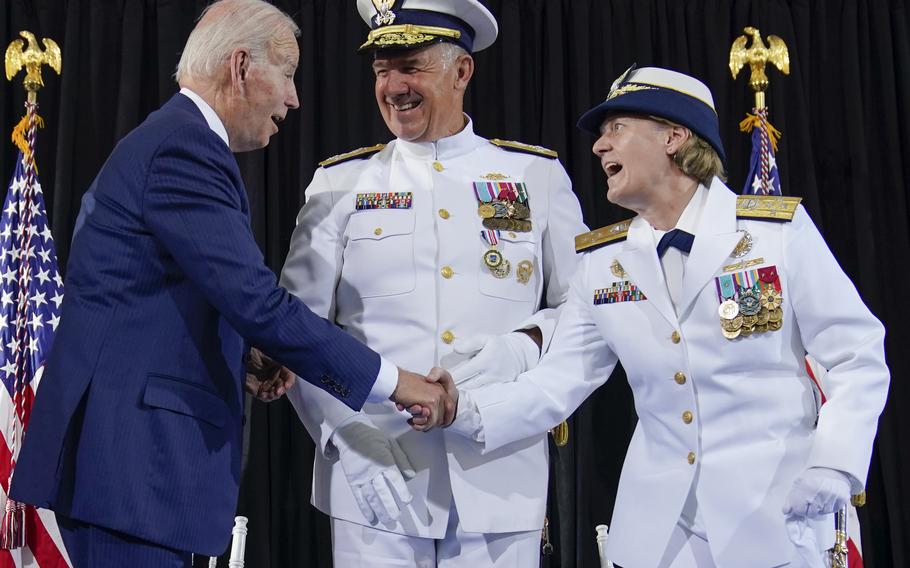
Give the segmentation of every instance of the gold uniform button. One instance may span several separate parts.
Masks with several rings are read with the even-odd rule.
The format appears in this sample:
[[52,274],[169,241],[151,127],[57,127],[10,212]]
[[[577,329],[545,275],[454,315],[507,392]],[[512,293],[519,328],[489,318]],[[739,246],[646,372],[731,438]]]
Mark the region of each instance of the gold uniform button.
[[681,340],[681,336],[680,336],[679,332],[674,330],[671,335],[671,340],[674,344],[678,344]]
[[685,411],[682,415],[682,419],[685,424],[689,424],[692,422],[693,418],[693,413],[689,411]]
[[687,460],[690,465],[695,463],[696,459],[696,454],[693,452],[689,452],[687,458]]
[[447,266],[444,266],[441,270],[441,274],[444,278],[449,279],[454,275],[454,271],[451,267]]
[[517,238],[517,237],[516,233],[512,232],[509,232],[508,234],[510,238]]
[[441,338],[444,343],[449,344],[450,344],[454,341],[455,337],[453,333],[452,332],[447,330],[441,334]]
[[450,213],[445,209],[439,209],[438,213],[441,218],[443,219],[447,219],[450,217]]
[[681,371],[680,371],[676,373],[675,372],[674,379],[677,383],[677,384],[682,385],[686,383],[686,375]]
[[383,231],[382,228],[377,228],[373,231],[376,236],[380,236],[381,235]]
[[433,163],[433,167],[437,172],[441,172],[445,169],[444,167],[440,162],[436,161]]

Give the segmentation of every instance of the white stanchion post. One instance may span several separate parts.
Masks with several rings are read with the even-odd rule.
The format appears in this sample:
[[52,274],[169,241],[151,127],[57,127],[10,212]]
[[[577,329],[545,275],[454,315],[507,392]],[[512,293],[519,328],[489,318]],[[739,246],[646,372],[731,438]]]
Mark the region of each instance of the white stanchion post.
[[217,557],[210,557],[209,560],[208,564],[208,568],[217,568]]
[[614,565],[606,558],[606,542],[608,538],[609,526],[601,524],[595,527],[596,533],[596,539],[600,561],[601,568],[614,568]]
[[235,519],[235,524],[232,533],[233,537],[232,542],[230,559],[228,564],[229,568],[243,568],[245,552],[248,518],[238,515]]

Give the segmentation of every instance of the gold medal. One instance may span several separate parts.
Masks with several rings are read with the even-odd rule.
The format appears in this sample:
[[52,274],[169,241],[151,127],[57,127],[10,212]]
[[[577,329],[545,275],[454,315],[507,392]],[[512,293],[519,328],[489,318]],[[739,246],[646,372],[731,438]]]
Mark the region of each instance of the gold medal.
[[782,321],[783,313],[782,308],[776,308],[776,309],[769,311],[769,324],[774,323],[779,323]]
[[780,307],[782,303],[782,296],[775,288],[771,287],[763,292],[761,299],[761,305],[771,311],[772,311]]
[[765,325],[758,324],[760,325],[756,325],[754,329],[754,333],[760,333],[767,332],[768,330],[768,324],[763,324]]
[[484,263],[488,268],[492,270],[497,268],[502,265],[504,260],[500,252],[496,248],[491,248],[484,253],[483,257]]
[[740,331],[742,336],[746,337],[751,335],[753,331],[753,327],[742,327]]
[[533,273],[533,265],[531,261],[527,260],[523,260],[518,263],[517,272],[516,276],[519,283],[523,284],[527,284],[530,280]]
[[781,329],[782,327],[782,320],[778,320],[780,321],[770,321],[768,325],[768,330],[771,331],[776,331]]
[[763,308],[757,316],[757,325],[764,326],[768,324],[770,317],[770,313],[767,309]]
[[719,305],[718,312],[720,317],[724,319],[731,320],[738,316],[740,311],[739,306],[736,301],[730,300],[726,300]]
[[734,331],[739,329],[743,327],[743,317],[741,315],[729,320],[725,319],[720,320],[722,328],[726,331]]
[[517,202],[514,206],[514,214],[515,218],[520,219],[528,219],[530,216],[530,212],[529,208],[525,205]]
[[494,217],[495,213],[495,209],[492,205],[488,203],[484,203],[478,207],[478,215],[484,219],[488,219]]
[[758,317],[755,315],[746,315],[743,319],[743,327],[753,328],[758,322]]
[[738,329],[731,331],[725,330],[727,329],[722,329],[722,335],[729,340],[735,339],[741,335],[742,330]]

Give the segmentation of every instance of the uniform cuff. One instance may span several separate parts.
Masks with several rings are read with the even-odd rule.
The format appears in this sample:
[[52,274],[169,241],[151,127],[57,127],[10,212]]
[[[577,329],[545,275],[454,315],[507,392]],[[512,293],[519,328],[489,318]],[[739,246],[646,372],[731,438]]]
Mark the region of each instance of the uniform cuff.
[[374,403],[380,403],[389,400],[395,389],[397,387],[399,374],[397,366],[393,364],[383,357],[380,357],[381,362],[380,369],[375,382],[367,398],[367,402]]

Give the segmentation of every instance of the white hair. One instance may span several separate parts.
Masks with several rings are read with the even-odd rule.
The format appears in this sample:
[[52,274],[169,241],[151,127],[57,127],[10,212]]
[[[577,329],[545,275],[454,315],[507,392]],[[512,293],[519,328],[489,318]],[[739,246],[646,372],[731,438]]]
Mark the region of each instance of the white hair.
[[186,43],[175,73],[178,83],[187,78],[212,78],[216,76],[221,66],[236,48],[248,48],[253,59],[266,57],[280,29],[288,29],[296,38],[300,33],[300,29],[289,16],[276,7],[262,0],[220,0],[210,5],[204,10]]
[[457,60],[461,55],[470,55],[463,47],[457,44],[445,41],[437,44],[436,49],[439,57],[443,65],[444,69],[448,70]]

